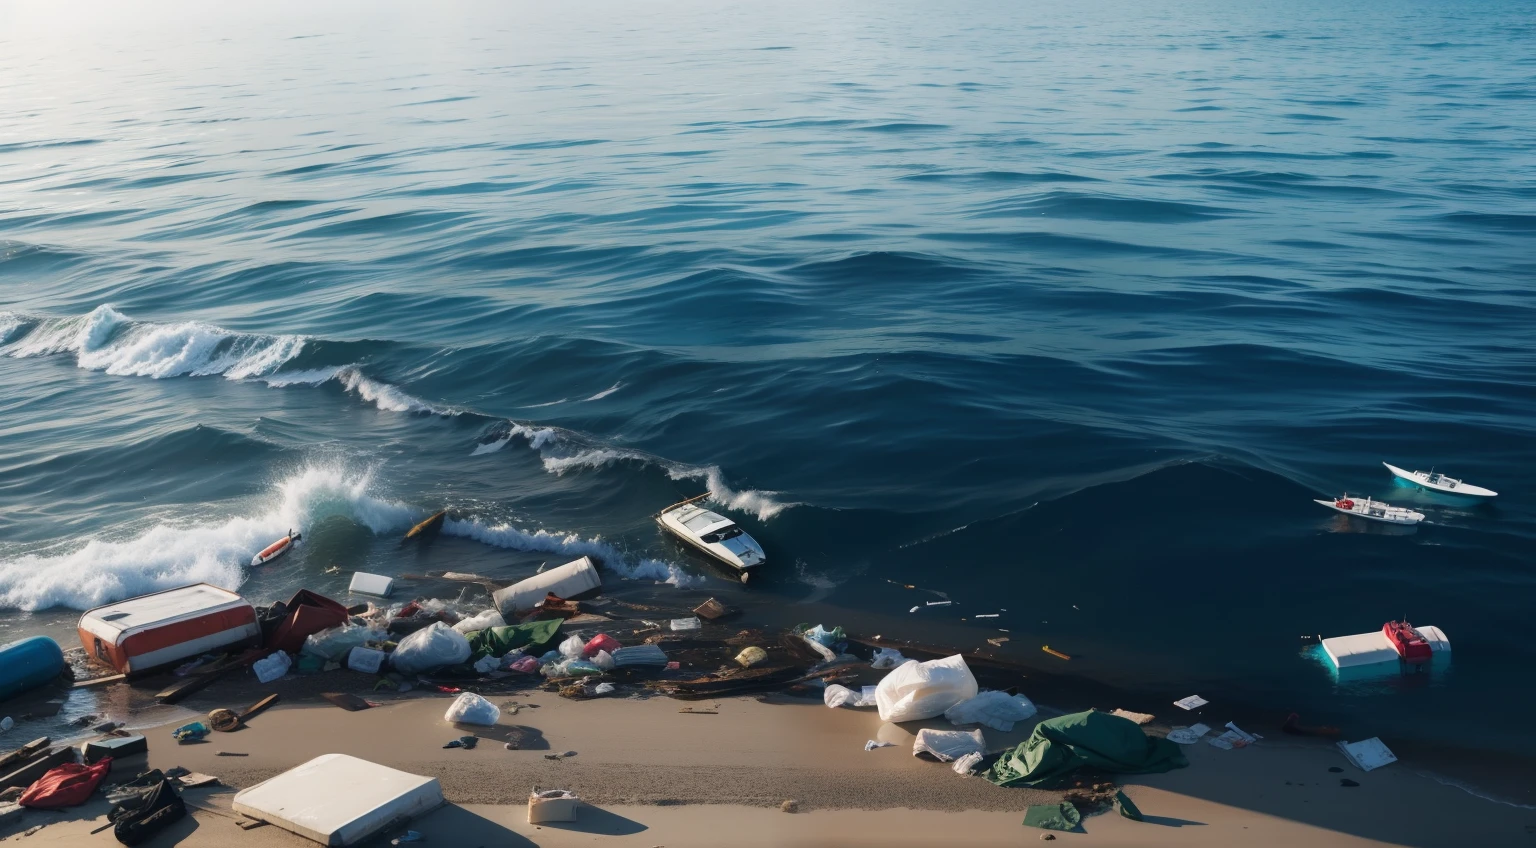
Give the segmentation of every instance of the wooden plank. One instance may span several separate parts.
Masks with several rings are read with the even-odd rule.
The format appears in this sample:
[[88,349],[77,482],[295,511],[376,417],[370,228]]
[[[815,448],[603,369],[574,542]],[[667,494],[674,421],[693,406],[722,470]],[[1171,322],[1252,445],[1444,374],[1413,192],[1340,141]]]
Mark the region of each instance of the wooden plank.
[[34,740],[0,758],[0,775],[30,759],[48,747],[51,740],[46,736]]
[[192,694],[204,688],[225,674],[241,665],[240,660],[233,658],[228,658],[208,670],[191,676],[167,688],[156,695],[157,701],[163,704],[175,704]]
[[67,762],[74,762],[76,753],[75,749],[69,746],[63,746],[52,750],[0,778],[0,788],[29,786],[48,771]]
[[126,680],[126,674],[116,674],[103,677],[99,677],[81,681],[77,681],[72,684],[72,688],[86,688],[118,682]]

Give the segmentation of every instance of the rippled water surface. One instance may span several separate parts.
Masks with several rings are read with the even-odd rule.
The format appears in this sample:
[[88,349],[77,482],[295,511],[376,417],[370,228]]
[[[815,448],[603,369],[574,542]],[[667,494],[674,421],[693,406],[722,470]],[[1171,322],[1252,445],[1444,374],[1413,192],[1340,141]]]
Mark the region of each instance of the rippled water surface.
[[[5,4],[0,13],[0,630],[67,634],[74,610],[159,587],[206,579],[269,601],[302,584],[339,593],[355,568],[397,574],[447,568],[521,578],[547,560],[594,552],[635,591],[719,595],[792,623],[827,605],[850,624],[975,641],[1010,630],[1009,655],[1043,665],[1040,643],[1073,653],[1072,671],[1128,687],[1287,708],[1382,735],[1433,735],[1442,721],[1478,717],[1455,741],[1536,751],[1523,711],[1536,650],[1524,636],[1536,601],[1536,445],[1536,142],[1536,27],[1524,2],[1235,4],[1107,1],[1083,3],[270,5],[254,7]],[[1403,614],[1450,634],[1456,662],[1428,679],[1339,687],[1301,650],[1298,635],[1363,633]],[[658,536],[653,511],[704,489],[766,546],[772,564],[748,591]],[[1417,530],[1360,526],[1311,502],[1346,490],[1416,507],[1429,516]],[[1493,506],[1444,501],[1393,483],[1381,461],[1455,474],[1503,492]],[[439,545],[401,551],[397,534],[443,505],[455,511]],[[242,564],[289,526],[305,530],[304,549],[258,574]],[[956,605],[906,612],[926,596],[903,583],[947,593]]]

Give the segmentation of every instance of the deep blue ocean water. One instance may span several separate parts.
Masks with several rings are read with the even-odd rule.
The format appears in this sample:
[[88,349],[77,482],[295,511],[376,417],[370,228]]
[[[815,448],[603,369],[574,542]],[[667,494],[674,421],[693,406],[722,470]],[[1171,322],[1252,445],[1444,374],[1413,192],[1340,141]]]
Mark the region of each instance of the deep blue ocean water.
[[[301,585],[342,593],[351,571],[476,570],[509,580],[583,552],[600,554],[618,591],[727,598],[772,621],[834,615],[864,631],[978,644],[1008,629],[1006,655],[1045,666],[1044,643],[1074,655],[1067,671],[1133,689],[1290,709],[1353,731],[1536,752],[1527,718],[1536,587],[1536,135],[1536,27],[1525,2],[1245,4],[1100,1],[1083,3],[262,5],[249,7],[5,4],[0,12],[0,636],[68,632],[78,609],[153,589],[206,579],[270,601]],[[1448,632],[1455,661],[1432,678],[1337,687],[1297,638],[1365,632],[1401,615]],[[746,590],[659,536],[651,513],[706,488],[766,546],[772,565]],[[1503,492],[1493,505],[1456,504],[1395,485],[1380,462],[1442,470]],[[1311,502],[1346,490],[1420,508],[1430,519],[1416,530],[1359,525]],[[400,550],[399,532],[444,505],[456,514],[437,546]],[[262,572],[243,563],[290,526],[305,531],[306,547]],[[903,585],[945,593],[956,605],[906,611],[935,596]]]

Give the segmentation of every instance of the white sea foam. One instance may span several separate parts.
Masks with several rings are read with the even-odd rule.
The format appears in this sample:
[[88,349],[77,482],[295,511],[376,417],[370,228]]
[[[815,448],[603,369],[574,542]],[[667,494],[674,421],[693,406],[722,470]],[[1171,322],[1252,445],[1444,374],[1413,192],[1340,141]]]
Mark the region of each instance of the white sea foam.
[[474,453],[487,453],[497,450],[513,437],[527,438],[530,448],[540,453],[541,462],[547,472],[558,475],[584,468],[600,468],[618,462],[632,461],[659,467],[673,480],[695,479],[704,481],[711,494],[710,500],[724,507],[752,514],[762,521],[768,521],[796,503],[779,501],[774,496],[776,492],[750,489],[738,490],[730,486],[718,465],[696,466],[670,460],[641,451],[595,444],[589,439],[573,433],[552,428],[537,428],[509,421],[511,429],[497,447],[484,450],[477,448]]
[[443,525],[442,533],[472,539],[488,545],[522,551],[543,552],[572,557],[592,556],[607,568],[629,578],[659,580],[681,587],[698,582],[699,578],[686,572],[677,565],[660,560],[631,558],[611,544],[598,539],[586,539],[574,533],[551,532],[542,529],[529,531],[506,524],[487,525],[474,520],[446,519]]
[[308,385],[313,386],[322,384],[336,378],[341,371],[356,366],[333,366],[335,367],[279,372],[260,377],[261,381],[272,387],[277,388],[298,385]]
[[80,368],[121,376],[140,376],[158,379],[182,376],[224,376],[230,379],[245,379],[271,373],[299,354],[307,341],[301,336],[239,333],[196,321],[169,324],[132,321],[108,305],[103,305],[82,316],[45,320],[11,346],[5,353],[17,358],[72,354]]
[[418,512],[406,506],[371,496],[372,475],[330,466],[310,466],[279,482],[265,510],[253,516],[237,516],[200,524],[164,520],[132,537],[123,539],[93,539],[68,551],[31,553],[0,560],[0,609],[35,610],[61,606],[81,610],[124,598],[199,581],[235,589],[243,579],[243,567],[253,554],[291,529],[302,531],[316,520],[342,514],[378,533],[408,527]]
[[586,402],[599,400],[607,397],[619,390],[623,386],[622,382],[616,382],[613,386],[605,390],[599,392],[586,399]]
[[444,416],[458,415],[458,411],[450,408],[438,407],[411,395],[391,384],[369,378],[354,366],[341,368],[336,376],[345,388],[384,411],[411,413],[426,413]]
[[25,317],[16,313],[8,311],[0,311],[0,345],[7,344],[17,332],[27,325],[27,321]]

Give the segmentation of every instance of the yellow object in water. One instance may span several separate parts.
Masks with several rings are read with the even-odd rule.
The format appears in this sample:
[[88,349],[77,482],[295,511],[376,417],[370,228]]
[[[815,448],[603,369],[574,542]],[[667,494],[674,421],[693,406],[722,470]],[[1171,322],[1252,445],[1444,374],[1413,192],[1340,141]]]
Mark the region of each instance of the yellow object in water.
[[1071,660],[1070,656],[1046,646],[1042,646],[1042,650],[1047,653],[1064,660]]

